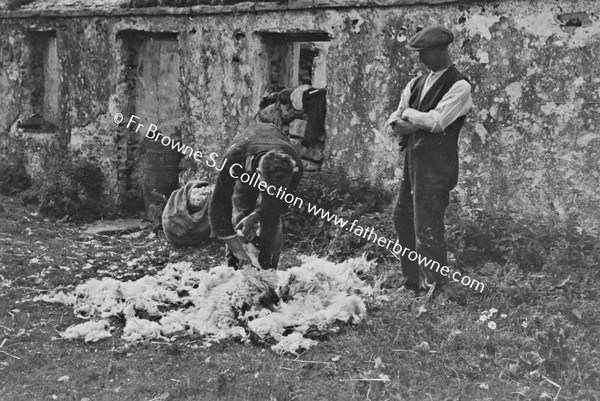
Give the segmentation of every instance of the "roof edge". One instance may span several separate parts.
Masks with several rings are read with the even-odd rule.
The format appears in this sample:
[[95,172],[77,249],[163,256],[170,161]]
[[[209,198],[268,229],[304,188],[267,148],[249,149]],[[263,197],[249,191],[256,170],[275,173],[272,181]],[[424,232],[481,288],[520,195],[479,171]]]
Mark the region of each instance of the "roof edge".
[[[468,3],[475,2],[475,0],[343,0],[289,0],[285,2],[252,2],[248,1],[230,5],[199,5],[188,7],[152,7],[132,8],[128,7],[112,8],[83,8],[75,9],[68,7],[53,9],[27,10],[0,10],[0,19],[21,19],[41,17],[54,18],[97,17],[148,16],[182,16],[253,13],[285,11],[345,8],[364,8],[368,7],[377,8],[405,6],[425,5],[430,6],[457,3]],[[495,2],[499,0],[478,0],[477,3],[488,2]]]

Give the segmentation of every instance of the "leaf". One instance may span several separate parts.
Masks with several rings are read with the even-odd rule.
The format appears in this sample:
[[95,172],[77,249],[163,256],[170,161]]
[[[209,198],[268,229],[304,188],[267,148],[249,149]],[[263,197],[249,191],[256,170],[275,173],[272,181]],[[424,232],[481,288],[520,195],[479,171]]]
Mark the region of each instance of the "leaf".
[[430,350],[430,348],[429,344],[425,341],[424,341],[416,347],[418,349],[426,352]]
[[390,379],[388,375],[384,374],[380,374],[379,377],[382,381],[390,381]]
[[570,280],[570,275],[566,275],[568,276],[566,278],[562,278],[559,282],[559,283],[555,285],[555,288],[560,288],[566,285]]
[[459,335],[462,333],[460,330],[456,329],[452,329],[449,335],[449,337],[451,337]]
[[582,313],[579,309],[575,308],[571,310],[571,311],[576,318],[580,320],[582,319]]
[[521,355],[520,359],[532,366],[540,366],[545,362],[545,358],[544,358],[538,353],[534,351],[531,351]]
[[170,396],[171,395],[167,392],[164,393],[156,397],[151,399],[150,401],[166,401]]

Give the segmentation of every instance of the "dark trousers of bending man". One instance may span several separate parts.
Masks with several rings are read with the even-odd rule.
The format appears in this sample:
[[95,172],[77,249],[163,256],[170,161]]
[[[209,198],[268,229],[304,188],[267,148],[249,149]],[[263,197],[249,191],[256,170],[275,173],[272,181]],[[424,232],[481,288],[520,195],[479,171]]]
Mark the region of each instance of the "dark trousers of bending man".
[[447,280],[440,272],[441,268],[447,265],[447,260],[444,236],[444,215],[449,202],[449,193],[455,187],[458,177],[458,137],[468,111],[472,105],[470,83],[458,71],[451,61],[447,47],[455,38],[450,31],[440,26],[430,26],[416,33],[409,41],[406,48],[419,52],[420,60],[431,72],[412,79],[403,91],[398,109],[390,116],[387,123],[395,134],[400,136],[402,149],[404,153],[403,175],[394,214],[394,223],[400,244],[405,248],[416,251],[422,257],[409,259],[409,253],[405,252],[401,258],[402,270],[406,279],[405,286],[416,291],[426,289],[435,282],[439,289]]

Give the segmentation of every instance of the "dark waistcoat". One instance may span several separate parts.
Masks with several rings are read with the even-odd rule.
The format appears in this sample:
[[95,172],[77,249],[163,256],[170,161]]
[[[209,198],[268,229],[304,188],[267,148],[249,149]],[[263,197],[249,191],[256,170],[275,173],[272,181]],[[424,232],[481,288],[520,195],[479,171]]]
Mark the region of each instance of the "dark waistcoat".
[[[433,85],[425,95],[421,101],[419,101],[427,75],[422,76],[413,84],[409,103],[411,108],[415,109],[422,112],[427,112],[436,108],[437,105],[454,84],[463,79],[468,81],[464,76],[459,73],[455,66],[451,66]],[[465,116],[460,116],[440,133],[433,133],[422,130],[413,135],[413,144],[414,148],[430,148],[445,147],[456,148],[457,146],[459,133],[465,120]]]

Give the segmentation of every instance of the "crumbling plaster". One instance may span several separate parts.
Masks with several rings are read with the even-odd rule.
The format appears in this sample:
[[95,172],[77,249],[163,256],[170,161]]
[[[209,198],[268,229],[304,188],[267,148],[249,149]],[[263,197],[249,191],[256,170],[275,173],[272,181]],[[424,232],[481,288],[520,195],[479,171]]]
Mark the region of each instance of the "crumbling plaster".
[[[474,106],[461,133],[461,176],[456,192],[461,201],[488,207],[507,204],[525,212],[555,213],[565,218],[578,218],[584,225],[593,226],[600,222],[599,110],[600,88],[597,65],[600,48],[600,4],[590,0],[566,1],[513,1],[384,7],[349,7],[213,14],[145,15],[2,19],[0,88],[5,95],[0,100],[0,128],[6,133],[19,115],[20,71],[24,29],[56,28],[61,69],[62,129],[73,145],[85,148],[89,155],[101,161],[110,178],[108,193],[121,194],[119,169],[126,169],[121,150],[132,135],[112,122],[115,113],[129,114],[116,34],[123,30],[178,32],[181,51],[180,97],[171,101],[178,102],[184,115],[180,127],[183,141],[206,154],[221,151],[233,135],[252,120],[267,86],[266,50],[258,31],[287,32],[297,30],[317,30],[329,33],[332,37],[327,56],[328,111],[324,171],[340,167],[358,180],[381,184],[395,192],[402,171],[397,144],[384,131],[384,121],[397,105],[403,86],[422,69],[416,54],[403,48],[416,27],[440,22],[457,34],[451,51],[459,69],[465,73],[473,85]],[[586,18],[580,26],[567,26],[558,19],[559,14],[583,12]],[[215,172],[202,166],[208,175]]]

